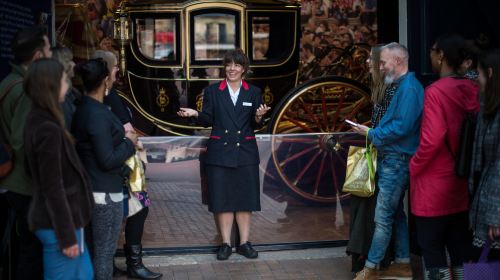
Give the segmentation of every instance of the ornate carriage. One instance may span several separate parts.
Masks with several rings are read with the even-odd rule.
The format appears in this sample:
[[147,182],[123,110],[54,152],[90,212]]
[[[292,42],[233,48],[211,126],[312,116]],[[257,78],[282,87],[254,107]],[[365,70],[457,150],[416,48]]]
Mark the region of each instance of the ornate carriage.
[[[281,134],[297,134],[296,138],[287,136],[285,144],[280,142],[273,154],[276,174],[292,191],[309,200],[319,202],[335,202],[340,188],[337,181],[331,179],[339,165],[337,157],[345,159],[345,153],[337,154],[340,147],[339,140],[350,128],[343,120],[349,119],[364,123],[370,120],[369,91],[365,85],[368,75],[365,62],[369,55],[369,45],[351,45],[343,49],[328,45],[326,54],[330,60],[324,66],[300,64],[301,16],[300,1],[264,0],[241,1],[237,0],[214,1],[210,0],[191,1],[138,0],[134,1],[122,1],[114,16],[114,39],[119,44],[120,64],[123,81],[118,88],[121,96],[134,112],[134,126],[145,135],[207,135],[208,129],[199,126],[192,120],[178,117],[176,113],[180,107],[189,107],[201,110],[204,87],[221,79],[221,59],[227,49],[241,48],[249,55],[251,72],[246,80],[262,89],[264,102],[273,108],[266,121],[267,126],[260,133]],[[304,142],[301,133],[324,133]],[[304,73],[315,70],[321,77],[308,80]],[[324,176],[309,169],[332,174]],[[296,167],[292,167],[291,161],[300,162]],[[278,153],[281,148],[290,152]]]

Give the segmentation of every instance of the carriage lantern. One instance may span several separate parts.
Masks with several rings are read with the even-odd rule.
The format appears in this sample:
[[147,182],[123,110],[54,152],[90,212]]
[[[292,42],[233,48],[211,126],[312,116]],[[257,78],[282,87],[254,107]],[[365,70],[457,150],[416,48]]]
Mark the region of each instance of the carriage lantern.
[[125,49],[127,45],[128,47],[129,41],[133,38],[132,27],[132,23],[130,19],[126,5],[127,1],[125,0],[120,3],[120,8],[116,10],[114,17],[113,24],[113,39],[119,42],[120,48],[120,69],[122,73],[125,73],[126,67],[126,62]]

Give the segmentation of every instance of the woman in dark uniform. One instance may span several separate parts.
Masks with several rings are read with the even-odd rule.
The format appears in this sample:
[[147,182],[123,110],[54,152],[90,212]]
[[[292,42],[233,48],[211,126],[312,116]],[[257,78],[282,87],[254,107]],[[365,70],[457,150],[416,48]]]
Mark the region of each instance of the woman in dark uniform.
[[254,132],[261,124],[262,116],[271,108],[262,103],[261,90],[247,83],[243,78],[249,67],[249,60],[241,49],[227,51],[222,62],[225,68],[225,79],[206,88],[203,97],[203,108],[201,112],[188,108],[180,108],[178,115],[182,117],[197,117],[199,122],[206,127],[211,126],[212,130],[207,146],[207,154],[204,162],[206,167],[209,193],[209,211],[213,212],[222,236],[222,244],[217,254],[217,260],[226,260],[231,254],[230,235],[234,218],[236,217],[240,235],[240,242],[236,252],[248,258],[257,258],[258,254],[252,247],[248,240],[250,229],[251,211],[260,211],[259,160],[259,155]]

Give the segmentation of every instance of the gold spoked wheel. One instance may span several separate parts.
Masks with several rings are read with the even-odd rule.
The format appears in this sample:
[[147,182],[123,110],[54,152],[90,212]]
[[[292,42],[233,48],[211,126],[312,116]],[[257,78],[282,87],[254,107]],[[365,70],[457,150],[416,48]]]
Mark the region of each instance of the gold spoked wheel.
[[[369,99],[369,90],[363,85],[352,80],[340,77],[327,76],[309,81],[292,90],[278,105],[273,115],[269,127],[271,134],[292,134],[283,136],[275,136],[272,143],[272,158],[278,174],[290,190],[309,201],[328,203],[333,203],[339,198],[345,197],[340,192],[345,174],[347,152],[350,145],[364,145],[365,138],[349,132],[350,126],[343,120],[348,119],[358,122],[364,123],[369,121],[371,105]],[[318,133],[311,135],[306,133]]]

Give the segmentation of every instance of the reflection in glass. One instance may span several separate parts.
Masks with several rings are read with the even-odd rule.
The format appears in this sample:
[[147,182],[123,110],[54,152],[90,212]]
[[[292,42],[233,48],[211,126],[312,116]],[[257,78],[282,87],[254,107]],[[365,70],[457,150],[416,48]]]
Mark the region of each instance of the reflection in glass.
[[148,58],[156,60],[171,61],[176,60],[176,55],[177,53],[175,48],[176,44],[176,31],[175,20],[174,18],[162,19],[157,19],[148,18],[144,19],[136,19],[136,25],[137,43],[142,54]]
[[[351,145],[361,146],[365,144],[365,138],[352,132],[340,133],[311,133],[271,135],[267,134],[256,135],[260,158],[260,189],[262,210],[254,213],[252,240],[255,244],[310,242],[347,239],[348,231],[349,195],[341,192],[345,174],[345,165],[348,150]],[[143,245],[147,248],[215,245],[221,242],[213,221],[213,216],[206,208],[208,192],[203,160],[206,149],[207,137],[189,136],[187,137],[140,137],[144,147],[140,154],[142,159],[146,164],[146,173],[149,193],[152,203],[145,231],[150,237],[145,240]]]
[[279,63],[290,57],[291,52],[294,50],[295,31],[292,27],[295,25],[296,21],[293,13],[281,12],[263,13],[251,12],[248,17],[250,25],[248,30],[251,34],[251,40],[249,40],[250,50],[249,48],[250,59],[255,62],[268,63]]
[[252,39],[253,45],[252,54],[253,60],[267,60],[266,54],[267,54],[269,47],[270,22],[270,17],[252,17]]
[[209,13],[207,14],[198,15],[194,17],[194,26],[195,60],[221,60],[224,54],[227,50],[236,49],[236,17],[233,15],[218,13]]

